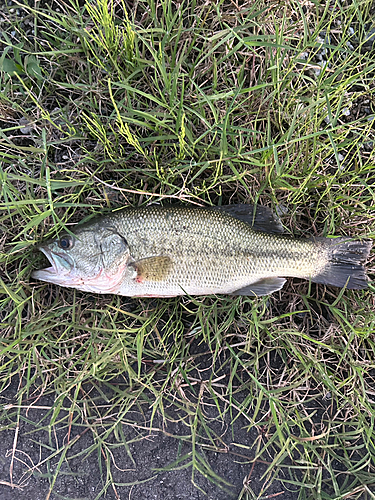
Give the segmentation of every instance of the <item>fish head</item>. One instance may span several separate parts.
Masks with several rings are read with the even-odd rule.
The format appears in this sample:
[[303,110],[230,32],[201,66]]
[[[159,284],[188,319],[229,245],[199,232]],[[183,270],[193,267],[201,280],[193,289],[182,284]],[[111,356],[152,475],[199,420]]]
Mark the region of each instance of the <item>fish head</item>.
[[34,271],[31,277],[47,282],[78,289],[84,291],[89,291],[97,293],[116,293],[127,274],[135,272],[127,265],[130,258],[130,251],[125,238],[113,227],[96,223],[87,227],[83,227],[71,233],[63,233],[59,238],[49,241],[39,246],[39,250],[43,252],[52,266],[40,270]]

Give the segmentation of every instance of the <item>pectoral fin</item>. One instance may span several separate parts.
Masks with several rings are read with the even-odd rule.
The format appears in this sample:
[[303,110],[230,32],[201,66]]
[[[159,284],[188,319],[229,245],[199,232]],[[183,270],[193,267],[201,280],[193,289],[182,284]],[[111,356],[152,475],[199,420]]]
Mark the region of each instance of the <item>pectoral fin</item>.
[[134,267],[137,272],[136,278],[135,279],[140,282],[147,281],[161,281],[165,279],[168,275],[172,267],[172,261],[170,257],[164,256],[155,256],[153,257],[145,258],[132,263],[130,266]]
[[231,293],[234,295],[255,296],[259,296],[268,295],[282,288],[286,281],[284,278],[265,278],[252,284],[242,288]]

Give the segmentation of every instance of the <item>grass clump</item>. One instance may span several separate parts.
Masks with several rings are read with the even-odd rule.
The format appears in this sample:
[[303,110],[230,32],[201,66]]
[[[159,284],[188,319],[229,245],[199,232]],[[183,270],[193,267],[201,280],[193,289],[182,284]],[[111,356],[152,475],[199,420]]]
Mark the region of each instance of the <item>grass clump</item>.
[[[288,232],[297,236],[329,234],[374,237],[374,113],[373,11],[372,2],[240,2],[112,2],[108,0],[31,3],[23,0],[2,5],[2,34],[0,118],[1,131],[0,196],[0,296],[2,435],[11,436],[8,475],[1,484],[22,491],[36,477],[46,490],[46,498],[70,496],[64,482],[69,477],[79,485],[82,463],[94,462],[98,472],[95,499],[146,486],[154,474],[187,471],[196,487],[208,491],[206,480],[239,499],[270,498],[283,492],[286,498],[313,499],[374,498],[374,286],[367,291],[340,291],[293,279],[280,293],[260,299],[217,297],[133,300],[123,297],[99,297],[30,281],[31,272],[42,260],[33,250],[36,243],[93,214],[127,204],[136,205],[161,201],[213,205],[242,202],[267,204],[277,209]],[[140,470],[137,455],[151,435],[167,440],[175,454],[160,464],[149,455],[152,471]],[[216,455],[237,466],[247,480],[233,488],[214,463]],[[38,448],[36,455],[22,448],[21,437]]]

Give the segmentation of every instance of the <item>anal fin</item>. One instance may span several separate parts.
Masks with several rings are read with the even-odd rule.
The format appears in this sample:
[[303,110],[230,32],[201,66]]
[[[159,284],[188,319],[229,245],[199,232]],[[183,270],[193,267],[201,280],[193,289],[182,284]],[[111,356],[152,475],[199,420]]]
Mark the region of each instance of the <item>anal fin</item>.
[[281,278],[273,278],[265,278],[258,281],[252,284],[232,292],[233,295],[256,296],[261,296],[268,295],[274,292],[280,290],[284,285],[287,279]]

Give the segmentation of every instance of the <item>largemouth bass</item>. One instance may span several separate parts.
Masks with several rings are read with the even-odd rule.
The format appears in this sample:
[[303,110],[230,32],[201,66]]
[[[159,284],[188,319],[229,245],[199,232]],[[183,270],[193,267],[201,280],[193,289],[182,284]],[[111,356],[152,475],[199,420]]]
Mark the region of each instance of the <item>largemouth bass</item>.
[[367,280],[364,266],[373,243],[368,240],[359,241],[346,238],[322,238],[298,239],[281,235],[282,227],[269,209],[259,206],[255,209],[249,205],[235,205],[211,208],[176,206],[165,207],[154,205],[141,208],[125,208],[100,217],[86,224],[76,226],[72,233],[64,233],[58,238],[39,247],[51,262],[51,267],[33,272],[33,277],[48,282],[85,291],[105,294],[109,293],[135,297],[171,297],[181,295],[233,294],[238,295],[266,295],[281,289],[288,277],[305,278],[313,282],[353,289],[367,288]]

